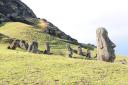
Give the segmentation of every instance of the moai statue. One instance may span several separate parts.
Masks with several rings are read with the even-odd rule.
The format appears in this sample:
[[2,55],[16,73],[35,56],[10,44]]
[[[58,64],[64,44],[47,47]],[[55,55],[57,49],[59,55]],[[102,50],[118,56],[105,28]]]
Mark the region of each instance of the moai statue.
[[91,58],[91,50],[87,49],[86,57],[89,58]]
[[38,53],[38,42],[34,40],[33,40],[31,44],[30,44],[28,48],[28,52],[37,53]]
[[25,40],[20,40],[19,45],[19,47],[25,50],[27,50],[29,45],[28,44]]
[[102,28],[98,28],[96,31],[97,41],[97,59],[103,61],[110,62],[114,62],[116,56],[115,55],[114,47],[115,49],[116,45],[109,39],[107,30],[105,28],[101,27]]
[[10,49],[14,50],[18,47],[22,49],[27,50],[28,48],[28,43],[24,40],[15,39],[11,39],[9,43],[8,49]]
[[20,46],[19,45],[20,40],[15,39],[11,41],[8,47],[8,49],[16,50],[15,49]]
[[71,51],[73,51],[71,47],[70,48],[70,44],[67,44],[67,51],[68,57],[72,58],[73,52]]
[[45,49],[44,54],[50,54],[50,46],[49,42],[46,42],[45,45]]
[[83,55],[82,49],[81,46],[78,46],[78,55]]

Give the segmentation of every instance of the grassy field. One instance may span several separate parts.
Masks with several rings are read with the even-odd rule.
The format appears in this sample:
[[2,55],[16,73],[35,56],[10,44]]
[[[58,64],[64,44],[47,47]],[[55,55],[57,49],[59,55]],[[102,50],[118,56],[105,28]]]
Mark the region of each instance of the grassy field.
[[128,58],[126,57],[117,57],[116,62],[114,63],[110,63],[93,60],[77,59],[65,57],[57,55],[52,55],[34,54],[26,52],[17,51],[9,50],[6,49],[6,45],[2,45],[1,43],[0,54],[0,85],[55,85],[55,81],[58,80],[59,80],[59,85],[128,85],[128,66],[127,64],[125,65],[119,63],[120,58],[121,59],[125,59],[128,60]]
[[[33,39],[37,39],[39,43],[39,48],[40,50],[44,50],[44,42],[48,40],[51,44],[51,49],[52,55],[36,54],[29,53],[25,51],[20,49],[14,50],[8,50],[7,48],[8,44],[6,43],[1,43],[0,46],[0,85],[128,85],[128,64],[120,64],[120,60],[125,59],[128,61],[128,57],[117,57],[115,63],[111,63],[99,61],[97,61],[94,59],[89,60],[84,58],[84,56],[80,56],[76,54],[73,55],[74,58],[68,58],[66,54],[66,46],[65,48],[66,43],[59,39],[40,32],[40,29],[33,29],[34,27],[22,23],[16,22],[9,22],[11,23],[6,23],[2,26],[0,27],[0,31],[1,35],[0,36],[0,40],[6,39],[8,37],[22,39],[27,41],[30,43]],[[77,45],[71,45],[73,49],[77,49]],[[95,51],[93,51],[93,54],[95,54]],[[86,51],[86,49],[83,50]]]

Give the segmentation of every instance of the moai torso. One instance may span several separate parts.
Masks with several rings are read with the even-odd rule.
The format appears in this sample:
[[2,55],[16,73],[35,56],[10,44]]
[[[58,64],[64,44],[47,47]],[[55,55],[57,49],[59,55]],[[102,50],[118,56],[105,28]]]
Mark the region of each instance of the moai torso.
[[89,58],[91,58],[91,50],[87,49],[86,57]]
[[68,57],[72,57],[73,54],[72,49],[70,46],[70,44],[67,44],[66,48],[67,46],[67,51]]
[[45,49],[46,53],[46,54],[50,54],[50,46],[49,42],[47,42],[45,43],[45,47],[46,51]]
[[82,49],[81,46],[78,46],[78,55],[83,55]]
[[31,41],[33,42],[29,45],[28,49],[28,52],[37,53],[38,51],[38,42],[36,41]]

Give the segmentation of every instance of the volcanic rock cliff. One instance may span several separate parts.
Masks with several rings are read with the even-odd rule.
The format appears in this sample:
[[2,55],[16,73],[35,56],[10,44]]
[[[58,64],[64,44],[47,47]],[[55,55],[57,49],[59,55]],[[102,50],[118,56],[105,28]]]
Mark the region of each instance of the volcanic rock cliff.
[[[0,23],[5,22],[11,21],[16,22],[20,22],[25,23],[31,25],[35,25],[35,23],[37,23],[39,19],[38,19],[32,10],[20,0],[0,0]],[[50,22],[45,19],[42,20],[46,23],[47,23],[47,26],[45,30],[44,29],[44,33],[46,33],[59,38],[67,40],[72,43],[78,44],[77,40],[75,39],[74,39],[68,35],[63,32],[57,27]]]
[[17,19],[17,21],[21,19],[24,20],[22,19],[29,18],[37,18],[35,14],[34,14],[32,10],[19,0],[0,0],[0,20],[1,22],[10,20],[14,21],[12,20],[16,21]]

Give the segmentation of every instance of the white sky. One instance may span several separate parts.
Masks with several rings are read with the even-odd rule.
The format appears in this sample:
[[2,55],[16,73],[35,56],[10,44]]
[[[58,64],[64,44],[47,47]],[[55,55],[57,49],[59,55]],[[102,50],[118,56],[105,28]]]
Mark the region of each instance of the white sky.
[[44,18],[51,22],[58,27],[67,34],[71,35],[72,37],[77,39],[79,42],[88,43],[94,43],[95,45],[96,38],[96,34],[95,32],[97,27],[104,27],[108,30],[109,36],[113,42],[117,45],[117,52],[121,54],[127,54],[128,56],[128,52],[126,52],[126,50],[128,51],[128,42],[128,38],[127,40],[128,34],[128,0],[21,0],[24,2],[32,9],[39,18]]

